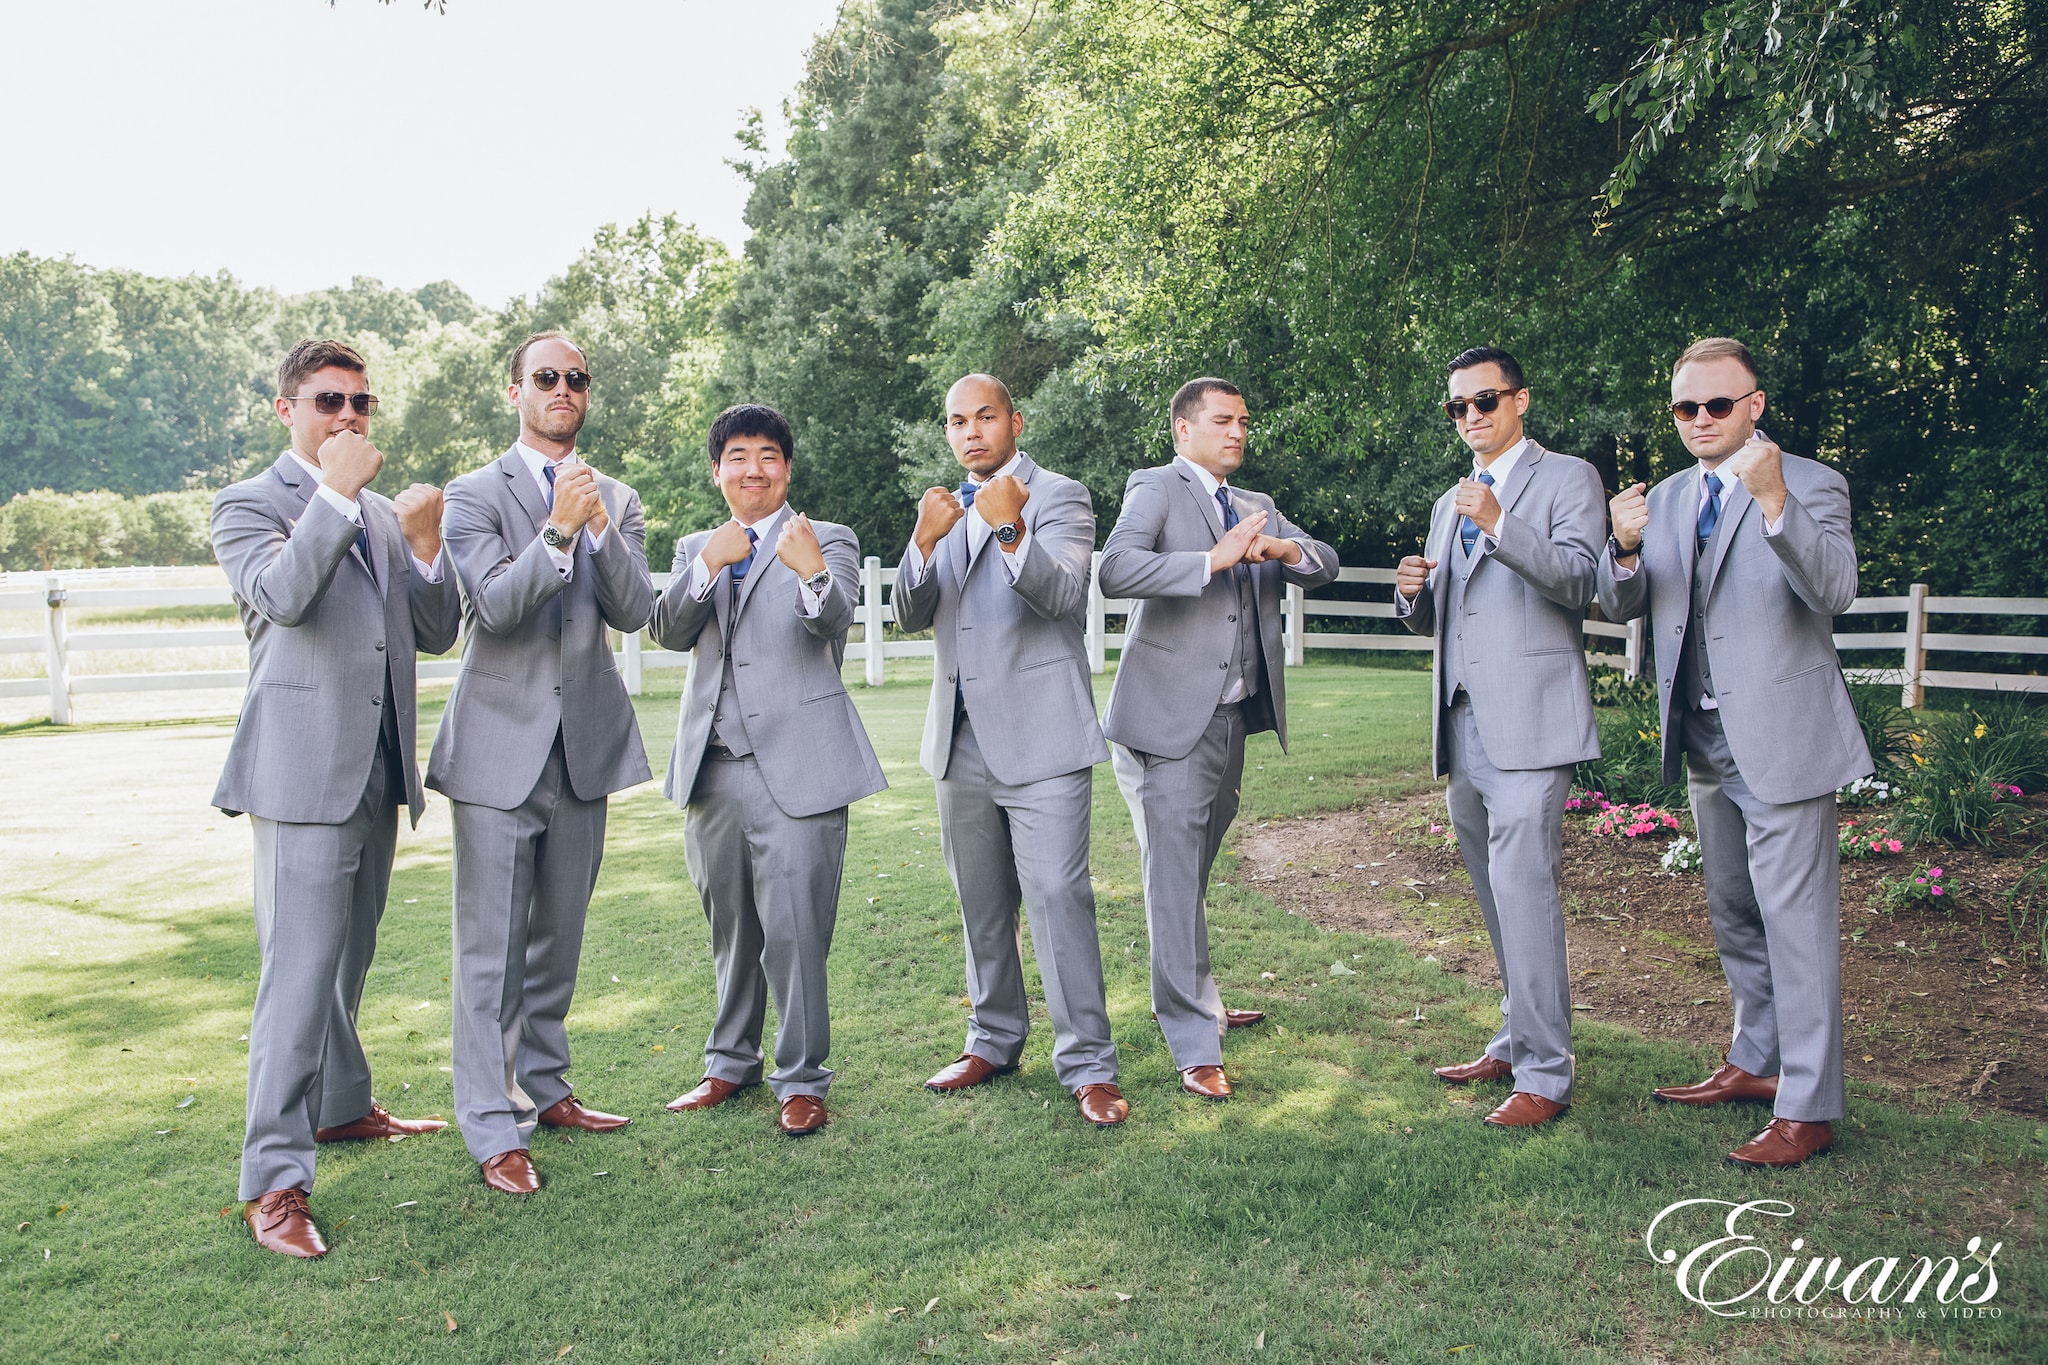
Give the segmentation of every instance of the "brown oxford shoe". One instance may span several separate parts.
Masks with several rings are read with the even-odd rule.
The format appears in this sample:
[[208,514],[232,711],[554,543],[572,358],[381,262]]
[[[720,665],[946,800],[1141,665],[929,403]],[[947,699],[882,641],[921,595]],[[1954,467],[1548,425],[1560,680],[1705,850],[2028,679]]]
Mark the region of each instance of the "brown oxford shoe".
[[1213,1065],[1189,1067],[1182,1072],[1182,1087],[1185,1092],[1207,1100],[1220,1101],[1229,1099],[1233,1092],[1221,1066]]
[[1263,1021],[1265,1015],[1265,1011],[1231,1009],[1227,1007],[1224,1011],[1226,1026],[1233,1029],[1253,1026]]
[[1485,1055],[1473,1062],[1434,1068],[1432,1073],[1439,1079],[1450,1084],[1470,1084],[1511,1078],[1513,1073],[1512,1065],[1506,1060]]
[[328,1248],[310,1214],[306,1193],[296,1188],[286,1188],[268,1193],[245,1204],[243,1216],[258,1246],[270,1252],[306,1259],[318,1258],[327,1254]]
[[1016,1070],[1015,1066],[1003,1067],[975,1054],[964,1054],[924,1083],[926,1088],[935,1091],[953,1091],[974,1087]]
[[1534,1127],[1553,1120],[1566,1111],[1569,1105],[1528,1092],[1516,1091],[1503,1103],[1486,1116],[1483,1122],[1489,1126],[1502,1127]]
[[538,1121],[543,1126],[558,1128],[573,1128],[591,1132],[607,1132],[621,1129],[630,1123],[630,1118],[587,1109],[572,1093],[540,1113]]
[[815,1133],[829,1122],[823,1097],[805,1094],[791,1095],[782,1102],[778,1123],[781,1131],[788,1136],[799,1137]]
[[531,1160],[529,1149],[513,1149],[498,1154],[480,1163],[484,1183],[494,1190],[513,1195],[529,1195],[541,1189],[541,1180]]
[[747,1087],[707,1075],[696,1088],[664,1106],[671,1112],[680,1112],[714,1108]]
[[1074,1092],[1083,1118],[1101,1128],[1111,1127],[1123,1123],[1128,1116],[1130,1106],[1115,1083],[1092,1083],[1083,1086]]
[[1832,1129],[1829,1123],[1774,1118],[1760,1134],[1728,1155],[1728,1160],[1742,1166],[1754,1168],[1787,1168],[1799,1165],[1812,1157],[1828,1152],[1832,1146]]
[[374,1102],[369,1113],[346,1124],[316,1129],[315,1140],[319,1143],[382,1139],[405,1136],[414,1136],[445,1129],[448,1123],[437,1116],[411,1120],[395,1118],[382,1104]]
[[1705,1107],[1730,1102],[1774,1103],[1778,1089],[1778,1077],[1756,1077],[1731,1063],[1725,1063],[1705,1081],[1693,1085],[1656,1088],[1652,1097],[1660,1102]]

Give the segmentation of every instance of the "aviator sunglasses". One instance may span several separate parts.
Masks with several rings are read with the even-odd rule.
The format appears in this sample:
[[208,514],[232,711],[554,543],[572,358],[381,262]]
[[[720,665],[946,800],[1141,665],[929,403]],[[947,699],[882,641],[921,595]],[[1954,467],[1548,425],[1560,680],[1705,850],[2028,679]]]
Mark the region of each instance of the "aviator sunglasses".
[[551,368],[542,368],[531,373],[528,377],[538,389],[544,392],[551,392],[559,381],[565,381],[569,390],[576,393],[586,392],[591,386],[592,376],[586,372],[576,369],[561,371]]
[[317,413],[329,416],[339,414],[346,407],[352,407],[356,415],[369,416],[377,410],[379,399],[374,395],[364,392],[348,394],[332,391],[323,391],[312,394],[286,398],[287,402],[311,401]]
[[1702,402],[1688,400],[1676,401],[1670,404],[1671,411],[1679,422],[1694,421],[1700,409],[1704,408],[1711,417],[1717,420],[1724,419],[1730,415],[1736,404],[1760,391],[1754,389],[1735,398],[1718,397]]
[[1468,407],[1476,408],[1481,414],[1490,414],[1494,412],[1503,398],[1521,391],[1518,387],[1499,390],[1485,390],[1467,399],[1453,399],[1442,404],[1443,411],[1455,423],[1465,420]]

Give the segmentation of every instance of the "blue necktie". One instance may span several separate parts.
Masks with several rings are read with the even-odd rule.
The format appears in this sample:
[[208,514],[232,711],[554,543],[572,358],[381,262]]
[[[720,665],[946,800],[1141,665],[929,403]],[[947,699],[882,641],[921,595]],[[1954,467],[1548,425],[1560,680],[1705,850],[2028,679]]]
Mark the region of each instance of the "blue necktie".
[[746,534],[749,540],[749,552],[744,558],[731,566],[731,582],[732,604],[737,607],[742,586],[753,564],[759,537],[752,528],[747,528]]
[[366,568],[371,565],[369,543],[366,527],[359,529],[356,539],[356,547]]
[[[1480,534],[1477,524],[1470,517],[1460,517],[1460,539],[1464,555],[1470,558]],[[1477,480],[1488,487],[1493,486],[1495,481],[1490,472],[1481,470],[1476,476]]]
[[1721,504],[1722,483],[1717,474],[1709,472],[1705,476],[1706,497],[1702,500],[1697,523],[1697,533],[1699,541],[1704,542],[1712,536],[1720,518],[1722,509]]
[[552,509],[557,470],[555,462],[544,462],[542,471],[547,485],[546,501],[548,508]]
[[979,489],[980,485],[970,480],[963,483],[957,491],[957,495],[963,510],[971,510],[974,499]]
[[1228,488],[1220,485],[1214,494],[1218,503],[1224,529],[1226,533],[1238,524],[1239,519],[1229,496]]

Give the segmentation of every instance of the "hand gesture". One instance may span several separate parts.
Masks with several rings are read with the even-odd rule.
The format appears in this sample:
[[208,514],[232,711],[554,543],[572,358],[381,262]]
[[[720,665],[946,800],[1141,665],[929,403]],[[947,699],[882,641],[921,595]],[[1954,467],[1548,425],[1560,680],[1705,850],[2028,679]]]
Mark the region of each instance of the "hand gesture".
[[1497,534],[1502,510],[1491,486],[1476,479],[1461,478],[1457,487],[1454,499],[1455,510],[1462,516],[1470,518],[1480,529],[1489,535]]
[[807,516],[792,513],[784,522],[778,534],[775,549],[776,556],[800,578],[808,579],[826,567],[819,540]]
[[1404,597],[1411,600],[1416,599],[1427,584],[1429,573],[1438,566],[1438,561],[1417,555],[1408,555],[1398,562],[1396,583],[1397,591]]
[[322,470],[321,482],[342,496],[352,500],[373,480],[381,469],[384,457],[366,437],[352,430],[344,430],[328,438],[319,448],[317,462]]
[[748,557],[754,548],[746,527],[735,519],[722,524],[713,531],[700,551],[700,557],[711,574],[715,575],[728,566],[736,564]]
[[1269,519],[1265,511],[1257,511],[1240,519],[1236,526],[1225,532],[1207,556],[1212,576],[1231,568],[1247,558],[1248,552],[1260,536]]
[[1028,488],[1016,476],[1004,475],[989,480],[982,484],[975,497],[973,508],[991,528],[1012,524],[1017,521],[1029,496]]
[[1744,446],[1726,460],[1719,471],[1725,478],[1738,480],[1745,486],[1768,520],[1775,520],[1782,512],[1787,490],[1783,476],[1781,447],[1754,432]]
[[1649,518],[1646,497],[1646,485],[1639,482],[1624,489],[1610,501],[1610,514],[1614,537],[1625,555],[1633,555],[1639,550]]
[[549,520],[562,534],[572,537],[586,528],[603,511],[594,473],[589,466],[579,463],[572,465],[565,462],[559,469],[554,488],[554,504]]
[[413,483],[394,497],[393,505],[401,531],[415,557],[422,563],[431,565],[440,551],[443,494],[437,487],[423,483]]
[[1245,562],[1258,563],[1271,560],[1290,565],[1298,564],[1304,558],[1300,544],[1294,541],[1261,534],[1254,539],[1244,555]]
[[932,486],[926,490],[920,501],[917,521],[913,533],[913,540],[928,563],[939,543],[966,514],[952,489]]

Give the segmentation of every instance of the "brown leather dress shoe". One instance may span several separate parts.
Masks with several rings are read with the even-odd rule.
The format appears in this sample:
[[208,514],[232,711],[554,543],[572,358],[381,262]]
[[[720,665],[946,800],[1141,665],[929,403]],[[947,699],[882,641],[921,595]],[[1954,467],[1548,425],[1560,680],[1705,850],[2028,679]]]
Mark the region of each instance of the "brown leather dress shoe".
[[1265,1017],[1265,1011],[1232,1009],[1226,1008],[1224,1012],[1227,1028],[1240,1028],[1252,1026],[1262,1022]]
[[1568,1109],[1569,1105],[1528,1092],[1516,1091],[1503,1103],[1486,1116],[1483,1122],[1494,1127],[1534,1127],[1555,1119]]
[[707,1076],[697,1087],[667,1104],[665,1108],[672,1112],[680,1112],[714,1108],[747,1086]]
[[1786,1168],[1796,1166],[1813,1157],[1828,1152],[1832,1146],[1832,1129],[1829,1123],[1774,1118],[1760,1134],[1728,1155],[1728,1160],[1742,1166],[1756,1168]]
[[1470,1084],[1511,1078],[1513,1073],[1512,1065],[1506,1060],[1485,1055],[1473,1062],[1434,1068],[1432,1073],[1439,1079],[1450,1084]]
[[243,1216],[258,1246],[268,1251],[309,1260],[327,1255],[328,1248],[310,1214],[306,1193],[294,1187],[268,1193],[245,1204]]
[[1774,1103],[1778,1088],[1778,1077],[1756,1077],[1731,1063],[1725,1063],[1706,1080],[1693,1085],[1655,1088],[1652,1097],[1661,1102],[1705,1107],[1730,1102]]
[[322,1143],[359,1140],[387,1139],[398,1136],[413,1136],[446,1129],[448,1123],[437,1116],[411,1120],[395,1118],[382,1104],[373,1101],[370,1112],[350,1123],[316,1129],[315,1142]]
[[480,1163],[484,1183],[491,1188],[507,1194],[526,1195],[537,1192],[541,1187],[541,1180],[531,1160],[529,1149],[513,1149],[498,1154]]
[[997,1077],[1015,1071],[1015,1066],[1003,1067],[975,1054],[965,1054],[923,1083],[926,1088],[935,1091],[954,1091],[981,1085]]
[[1229,1099],[1233,1092],[1221,1066],[1205,1065],[1187,1068],[1182,1073],[1182,1087],[1185,1092],[1207,1100],[1220,1101]]
[[1083,1118],[1101,1128],[1119,1125],[1128,1117],[1129,1106],[1116,1083],[1092,1083],[1082,1086],[1074,1092]]
[[591,1132],[607,1132],[621,1129],[630,1123],[630,1118],[587,1109],[572,1093],[540,1113],[538,1121],[543,1126],[558,1128],[573,1128]]
[[788,1136],[798,1137],[815,1133],[829,1122],[823,1097],[805,1094],[791,1095],[782,1102],[778,1123],[781,1131]]

